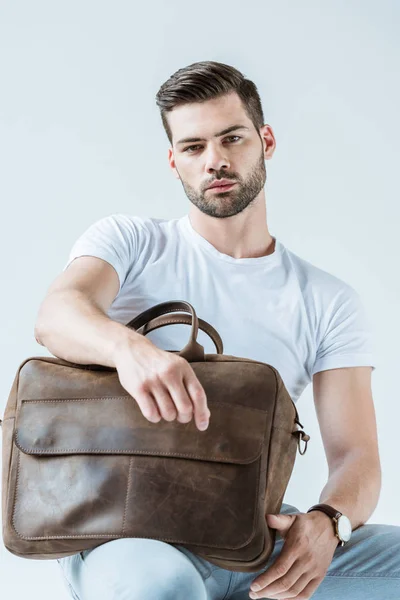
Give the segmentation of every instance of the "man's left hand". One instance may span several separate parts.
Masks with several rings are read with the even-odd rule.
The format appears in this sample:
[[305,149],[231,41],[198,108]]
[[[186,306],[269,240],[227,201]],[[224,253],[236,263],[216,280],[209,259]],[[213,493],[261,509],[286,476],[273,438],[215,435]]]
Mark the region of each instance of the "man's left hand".
[[[339,541],[335,534],[332,519],[320,511],[313,511],[309,513],[266,515],[268,526],[277,530],[284,540],[282,551],[271,567],[252,582],[249,598],[264,598],[280,600],[292,599],[303,600],[308,600],[323,580],[331,562]],[[251,591],[256,583],[261,589],[256,592]]]

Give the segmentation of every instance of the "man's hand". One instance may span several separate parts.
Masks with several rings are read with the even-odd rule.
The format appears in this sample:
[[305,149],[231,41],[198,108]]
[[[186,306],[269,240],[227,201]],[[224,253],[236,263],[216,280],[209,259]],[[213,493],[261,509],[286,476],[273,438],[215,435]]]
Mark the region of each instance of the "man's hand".
[[278,531],[284,540],[282,551],[271,567],[252,582],[251,591],[256,583],[261,589],[256,592],[250,591],[249,598],[264,598],[282,600],[290,599],[305,600],[309,599],[323,580],[331,562],[339,541],[335,535],[332,520],[326,515],[320,511],[313,511],[309,513],[266,515],[268,526]]
[[181,423],[188,423],[194,417],[197,428],[202,432],[208,427],[210,415],[205,392],[188,361],[182,357],[159,348],[144,336],[140,336],[135,333],[135,339],[125,338],[120,344],[115,347],[113,358],[121,384],[136,401],[144,417],[155,424],[163,418],[167,421],[176,420]]

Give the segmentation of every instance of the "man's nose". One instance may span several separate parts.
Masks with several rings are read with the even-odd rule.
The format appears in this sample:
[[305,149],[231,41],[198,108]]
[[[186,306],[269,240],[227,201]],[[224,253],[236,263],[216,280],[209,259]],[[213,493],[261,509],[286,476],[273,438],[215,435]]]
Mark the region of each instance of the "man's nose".
[[206,168],[207,172],[215,171],[219,171],[223,168],[230,168],[230,163],[223,148],[221,149],[211,147],[207,150],[206,159]]

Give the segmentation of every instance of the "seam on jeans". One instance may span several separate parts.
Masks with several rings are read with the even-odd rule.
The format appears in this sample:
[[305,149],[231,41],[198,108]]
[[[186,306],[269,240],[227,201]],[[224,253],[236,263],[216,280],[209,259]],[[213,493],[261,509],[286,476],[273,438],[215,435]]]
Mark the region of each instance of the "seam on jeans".
[[[65,571],[63,567],[62,562],[61,564],[57,558],[57,561],[61,569],[65,582],[71,593],[74,599],[75,600],[81,600],[74,588]],[[80,560],[82,560],[82,558],[80,555]]]
[[[175,545],[174,547],[189,560],[191,564],[198,572],[205,582],[212,574],[214,570],[218,568],[216,565],[212,565],[202,557],[195,554],[187,549],[183,546],[179,545]],[[205,573],[201,572],[204,568]],[[208,565],[203,563],[208,562]]]
[[396,579],[400,579],[400,574],[399,576],[395,576],[384,574],[371,574],[365,575],[361,573],[347,573],[343,574],[338,572],[333,572],[325,575],[327,576],[325,577],[342,577],[355,578],[357,577],[365,579],[381,578]]
[[234,586],[233,583],[236,583],[238,576],[237,572],[233,571],[231,571],[230,574],[228,585],[226,592],[222,599],[223,600],[227,600]]
[[72,584],[68,583],[68,585],[70,589],[72,595],[74,599],[75,600],[81,600],[80,598],[73,587]]
[[[97,585],[99,582],[107,588],[111,594],[110,599],[111,600],[117,600],[119,599],[115,596],[115,592],[109,584],[109,582],[107,578],[103,578],[99,575],[96,580]],[[89,571],[88,565],[87,565],[86,561],[81,558],[83,557],[80,557],[82,563],[87,571]],[[78,600],[82,600],[80,599],[78,598]],[[91,549],[94,550],[95,548]]]

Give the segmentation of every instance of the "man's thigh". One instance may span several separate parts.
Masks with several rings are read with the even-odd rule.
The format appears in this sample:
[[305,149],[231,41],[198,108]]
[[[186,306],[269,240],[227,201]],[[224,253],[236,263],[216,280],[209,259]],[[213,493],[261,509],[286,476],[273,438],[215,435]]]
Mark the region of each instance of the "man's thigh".
[[[168,593],[172,589],[172,599],[214,600],[225,595],[241,579],[248,593],[251,581],[256,577],[257,573],[243,573],[225,570],[197,556],[184,548],[180,549],[166,543],[155,540],[139,538],[121,538],[101,545],[94,549],[63,558],[58,561],[72,597],[76,600],[120,600],[137,598],[141,600],[169,598]],[[283,503],[281,512],[298,512],[298,508]],[[283,542],[278,537],[270,562],[275,558]],[[157,588],[157,582],[163,582],[163,591]],[[185,586],[190,586],[190,594],[185,595]],[[180,585],[179,591],[176,590],[178,580]],[[158,590],[158,595],[154,595],[154,589]]]
[[[400,586],[400,526],[384,524],[364,524],[352,532],[351,540],[344,546],[339,546],[336,550],[332,561],[327,573],[333,575],[362,577],[363,576],[370,578],[377,577],[388,577],[397,578]],[[398,598],[400,600],[400,588]]]
[[186,600],[190,598],[194,600],[206,600],[207,596],[204,581],[210,573],[204,565],[195,565],[181,552],[172,545],[156,540],[141,538],[120,538],[75,555],[58,560],[72,596],[75,600],[151,600],[155,598],[162,600]]

